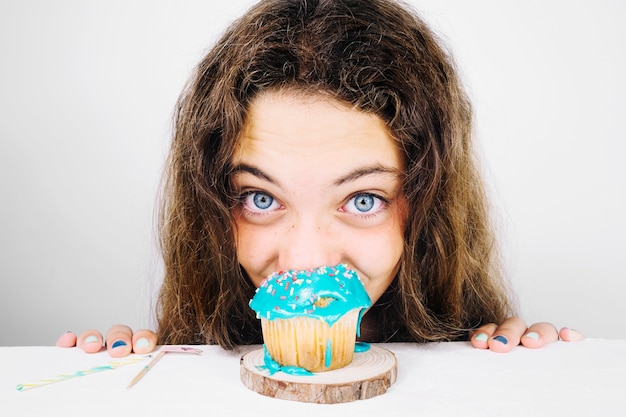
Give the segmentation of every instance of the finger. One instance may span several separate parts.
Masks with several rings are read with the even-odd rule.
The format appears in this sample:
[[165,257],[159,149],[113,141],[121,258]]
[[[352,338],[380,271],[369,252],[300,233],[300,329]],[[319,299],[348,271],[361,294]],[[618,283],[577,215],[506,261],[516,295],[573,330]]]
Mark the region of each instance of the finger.
[[497,325],[493,323],[489,323],[480,327],[473,332],[470,338],[470,343],[474,348],[483,349],[489,349],[488,340],[492,336],[497,328]]
[[116,358],[126,356],[132,352],[132,341],[133,333],[130,327],[123,325],[114,325],[108,330],[106,337],[106,344],[109,355]]
[[79,336],[78,336],[76,345],[81,349],[87,353],[94,353],[98,352],[102,349],[103,345],[103,338],[100,332],[96,330],[91,329],[84,332]]
[[570,329],[566,327],[565,327],[560,330],[559,334],[560,338],[564,341],[571,342],[575,342],[580,341],[584,339],[584,335],[581,333],[573,329]]
[[502,324],[498,326],[493,335],[488,341],[489,349],[495,352],[502,353],[508,352],[520,343],[520,339],[527,329],[526,325],[521,319],[514,317],[505,320]]
[[559,336],[556,327],[550,323],[540,322],[541,323],[536,323],[529,327],[524,335],[521,339],[521,343],[526,347],[531,348],[540,348],[547,344],[558,340]]
[[145,329],[136,331],[133,335],[132,340],[133,351],[136,353],[143,354],[153,351],[157,343],[157,335],[153,331]]
[[77,342],[77,338],[75,334],[71,331],[67,331],[62,335],[58,338],[55,344],[58,347],[62,347],[66,348],[75,347]]

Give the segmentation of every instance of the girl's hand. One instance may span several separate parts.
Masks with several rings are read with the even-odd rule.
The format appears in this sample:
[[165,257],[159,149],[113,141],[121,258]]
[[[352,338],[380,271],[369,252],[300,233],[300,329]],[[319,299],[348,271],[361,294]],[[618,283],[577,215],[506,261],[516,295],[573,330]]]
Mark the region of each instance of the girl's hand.
[[536,323],[527,328],[526,324],[519,318],[513,317],[507,319],[499,325],[492,323],[484,325],[472,332],[470,340],[472,346],[479,349],[489,349],[493,351],[502,353],[510,351],[514,347],[520,344],[529,348],[539,348],[549,343],[560,340],[571,342],[582,340],[585,336],[574,330],[563,327],[559,332],[554,325],[544,322]]
[[122,325],[114,325],[108,331],[105,340],[101,333],[96,330],[88,330],[82,333],[77,337],[74,333],[68,332],[62,335],[56,342],[56,346],[63,347],[78,347],[87,353],[93,353],[100,352],[103,347],[103,341],[106,340],[105,346],[111,357],[122,357],[132,353],[144,354],[153,351],[157,342],[157,336],[153,331],[144,329],[133,332],[128,326]]

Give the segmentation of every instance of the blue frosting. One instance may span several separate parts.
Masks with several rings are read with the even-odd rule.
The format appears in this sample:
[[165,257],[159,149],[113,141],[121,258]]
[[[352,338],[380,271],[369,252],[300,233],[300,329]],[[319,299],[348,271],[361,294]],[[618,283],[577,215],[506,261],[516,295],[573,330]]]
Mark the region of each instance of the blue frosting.
[[257,318],[274,319],[287,319],[299,316],[304,316],[324,320],[331,326],[347,312],[356,308],[363,310],[371,306],[371,300],[355,272],[344,264],[340,264],[332,267],[328,266],[307,270],[295,270],[275,272],[263,280],[249,304],[252,309],[257,313]]
[[288,374],[298,376],[310,376],[315,374],[301,367],[293,366],[282,366],[277,362],[273,359],[267,350],[266,345],[263,346],[264,352],[264,365],[258,366],[256,367],[261,370],[267,370],[271,376],[272,375],[277,372],[281,371]]
[[371,346],[370,343],[366,342],[356,342],[354,351],[358,353],[359,352],[365,352],[369,350]]
[[[271,357],[265,345],[263,345],[264,353],[264,364],[256,367],[261,370],[267,370],[271,376],[272,375],[280,371],[290,375],[301,376],[311,376],[315,374],[303,368],[295,366],[282,366]],[[357,353],[364,352],[370,349],[370,344],[366,342],[357,342],[355,345],[355,352]],[[326,362],[326,367],[330,366],[331,361],[327,355]],[[327,349],[328,352],[331,349]]]

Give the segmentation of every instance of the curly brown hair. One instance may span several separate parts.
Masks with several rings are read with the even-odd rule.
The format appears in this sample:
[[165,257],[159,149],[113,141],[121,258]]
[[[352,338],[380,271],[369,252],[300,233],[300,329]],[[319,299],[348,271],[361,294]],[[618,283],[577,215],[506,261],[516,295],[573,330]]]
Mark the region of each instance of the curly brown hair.
[[472,150],[472,110],[450,55],[427,25],[409,7],[389,0],[262,0],[230,27],[200,63],[177,104],[174,136],[164,183],[160,228],[165,274],[159,298],[158,327],[159,343],[214,343],[230,349],[239,344],[262,343],[260,324],[247,304],[255,290],[237,261],[232,217],[233,197],[230,181],[231,159],[251,101],[259,92],[278,89],[309,93],[323,93],[383,119],[404,153],[407,165],[402,187],[409,207],[405,233],[405,246],[399,271],[388,290],[368,313],[380,326],[381,341],[420,341],[466,339],[469,330],[487,322],[499,322],[511,311],[502,279],[484,191]]

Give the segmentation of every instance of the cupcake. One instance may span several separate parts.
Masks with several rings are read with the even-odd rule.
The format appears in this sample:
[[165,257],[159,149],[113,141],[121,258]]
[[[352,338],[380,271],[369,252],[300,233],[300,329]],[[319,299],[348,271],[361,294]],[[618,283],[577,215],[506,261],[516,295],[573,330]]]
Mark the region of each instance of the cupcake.
[[315,269],[282,271],[273,273],[263,281],[250,302],[250,307],[254,310],[261,321],[264,343],[267,354],[281,367],[302,368],[311,372],[321,372],[344,367],[352,361],[361,318],[364,311],[371,305],[371,301],[356,273],[344,264],[331,267],[322,267]]

